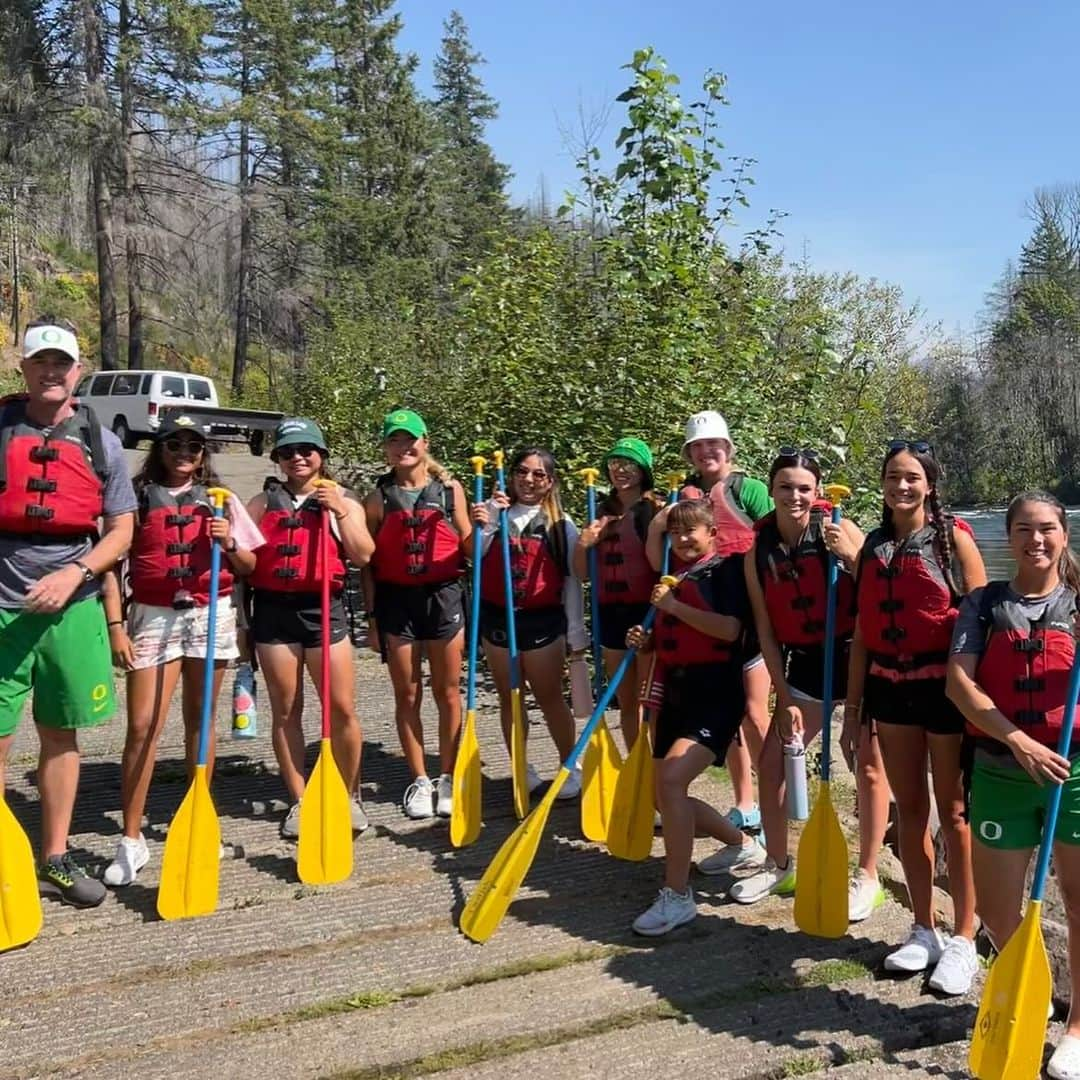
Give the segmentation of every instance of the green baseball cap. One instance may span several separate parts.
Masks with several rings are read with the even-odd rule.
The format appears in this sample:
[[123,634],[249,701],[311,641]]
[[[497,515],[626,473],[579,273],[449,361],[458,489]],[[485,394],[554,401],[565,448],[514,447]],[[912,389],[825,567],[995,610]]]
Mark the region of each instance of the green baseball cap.
[[311,419],[294,417],[287,417],[280,422],[275,432],[274,449],[288,445],[307,444],[315,446],[325,455],[329,454],[325,438],[319,425]]
[[382,436],[384,440],[390,437],[396,431],[404,431],[416,438],[426,437],[427,433],[427,427],[422,417],[416,412],[405,409],[389,412],[384,418],[382,432]]
[[632,437],[624,437],[617,441],[604,457],[602,463],[605,468],[611,458],[623,458],[631,461],[640,467],[645,474],[644,489],[651,489],[653,485],[653,455],[647,444],[642,440]]

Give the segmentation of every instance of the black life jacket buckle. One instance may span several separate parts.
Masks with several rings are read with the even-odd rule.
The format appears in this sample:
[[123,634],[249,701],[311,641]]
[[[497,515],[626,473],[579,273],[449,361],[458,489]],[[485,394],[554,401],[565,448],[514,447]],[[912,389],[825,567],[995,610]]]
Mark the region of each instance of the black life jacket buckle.
[[189,592],[183,591],[178,593],[174,596],[171,607],[175,610],[188,610],[196,606],[194,599]]
[[31,492],[54,493],[57,489],[57,483],[55,479],[40,477],[30,477],[27,483],[27,490]]
[[193,542],[174,542],[166,544],[166,554],[171,555],[189,554],[193,552],[195,546]]
[[1045,712],[1036,710],[1018,710],[1015,714],[1016,723],[1021,726],[1034,726],[1040,724],[1044,721],[1046,716]]
[[428,567],[426,563],[415,563],[407,565],[406,570],[407,574],[412,575],[417,575],[425,573],[427,571]]
[[193,523],[195,519],[194,516],[180,513],[172,513],[166,516],[166,524],[172,526],[185,527]]
[[879,602],[879,609],[884,613],[893,613],[901,610],[905,607],[903,599],[890,598]]
[[882,638],[887,641],[892,642],[897,642],[906,636],[906,630],[901,627],[894,626],[889,627],[882,631]]
[[611,553],[607,553],[604,558],[604,564],[608,566],[618,566],[623,564],[625,560],[622,554],[618,552],[613,552]]
[[1018,691],[1027,692],[1039,692],[1045,690],[1045,679],[1038,676],[1019,678],[1015,680],[1015,687]]
[[297,544],[291,544],[283,543],[276,546],[278,553],[285,556],[294,556],[300,554],[301,550],[301,546]]
[[417,528],[424,524],[424,518],[416,514],[405,516],[403,520],[405,525],[410,528]]
[[1040,653],[1044,651],[1044,641],[1042,637],[1021,638],[1014,639],[1013,644],[1014,650],[1023,653]]
[[807,620],[802,625],[803,632],[809,635],[815,635],[823,632],[825,628],[825,624],[823,620]]
[[180,566],[178,567],[172,567],[167,570],[166,576],[170,578],[183,578],[194,575],[194,571],[189,566]]
[[304,518],[299,515],[283,517],[281,521],[283,527],[290,530],[301,528],[304,524]]
[[36,464],[44,464],[57,461],[60,455],[59,448],[45,445],[41,445],[31,448],[30,453],[30,461]]
[[799,596],[793,599],[791,606],[794,610],[804,611],[813,607],[815,603],[815,598],[807,595],[805,596]]
[[290,579],[298,577],[299,573],[298,569],[294,567],[279,567],[274,570],[274,576],[279,578]]
[[26,507],[26,517],[47,520],[51,520],[54,516],[54,509],[36,504],[31,504]]
[[426,543],[422,541],[410,541],[405,543],[405,551],[410,554],[418,554],[423,553],[426,549]]

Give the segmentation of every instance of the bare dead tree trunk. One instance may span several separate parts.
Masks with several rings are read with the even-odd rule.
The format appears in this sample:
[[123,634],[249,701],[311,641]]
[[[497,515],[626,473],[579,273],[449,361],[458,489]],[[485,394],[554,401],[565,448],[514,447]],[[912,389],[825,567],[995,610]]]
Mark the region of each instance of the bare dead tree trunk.
[[11,258],[12,300],[10,325],[17,338],[21,322],[21,304],[20,300],[21,274],[18,184],[13,182],[11,188]]
[[[249,123],[246,118],[241,120],[239,134],[239,169],[240,229],[234,350],[231,387],[234,394],[242,395],[248,359],[249,337],[249,281],[252,253],[252,230],[250,192],[251,176]],[[249,94],[250,74],[247,35],[247,21],[245,12],[241,26],[242,44],[239,94],[242,103]]]
[[128,335],[127,365],[130,370],[142,368],[144,350],[143,295],[140,254],[138,246],[139,222],[135,153],[134,104],[134,93],[130,54],[131,21],[130,0],[120,0],[118,8],[118,29],[119,39],[117,73],[120,90],[121,112],[121,132],[126,276],[128,311],[127,315]]

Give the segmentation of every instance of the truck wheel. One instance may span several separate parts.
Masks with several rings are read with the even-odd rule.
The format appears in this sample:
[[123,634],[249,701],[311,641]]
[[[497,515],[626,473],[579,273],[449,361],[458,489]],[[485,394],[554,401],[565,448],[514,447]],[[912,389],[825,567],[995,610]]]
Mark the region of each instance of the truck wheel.
[[264,452],[265,433],[261,431],[256,431],[251,433],[249,440],[249,447],[250,451],[253,456],[262,456]]
[[115,418],[112,430],[120,441],[124,449],[132,449],[136,448],[138,442],[138,438],[136,434],[132,432],[123,416]]

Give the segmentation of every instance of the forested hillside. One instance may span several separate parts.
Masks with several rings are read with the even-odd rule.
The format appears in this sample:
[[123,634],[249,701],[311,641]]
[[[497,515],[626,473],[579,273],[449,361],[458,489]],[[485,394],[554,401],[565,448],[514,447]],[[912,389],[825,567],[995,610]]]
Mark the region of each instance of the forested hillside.
[[382,0],[9,0],[0,27],[0,301],[10,340],[31,314],[46,310],[75,319],[94,365],[185,368],[212,373],[236,403],[266,404],[319,416],[336,448],[358,462],[376,459],[377,418],[398,403],[416,406],[431,423],[436,453],[458,468],[473,449],[540,441],[570,469],[593,463],[618,433],[642,434],[673,465],[682,418],[695,408],[717,407],[729,415],[744,464],[760,469],[782,442],[819,447],[833,472],[864,488],[874,485],[883,442],[898,434],[928,435],[942,447],[955,499],[996,499],[1021,483],[1046,483],[1072,494],[1078,451],[1076,349],[1080,215],[1076,193],[1044,192],[1033,201],[1033,238],[990,302],[986,343],[973,351],[927,335],[897,289],[784,261],[781,212],[748,233],[738,219],[752,194],[754,162],[723,149],[724,78],[713,71],[681,83],[650,48],[629,59],[609,146],[580,145],[578,190],[554,212],[511,206],[508,171],[485,139],[498,106],[482,84],[483,64],[460,14],[448,10],[440,52],[424,68],[397,41],[410,4]]

